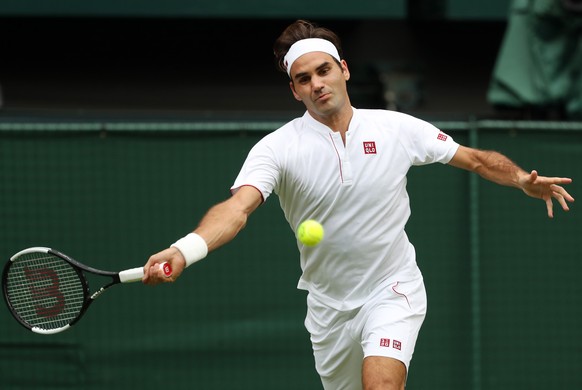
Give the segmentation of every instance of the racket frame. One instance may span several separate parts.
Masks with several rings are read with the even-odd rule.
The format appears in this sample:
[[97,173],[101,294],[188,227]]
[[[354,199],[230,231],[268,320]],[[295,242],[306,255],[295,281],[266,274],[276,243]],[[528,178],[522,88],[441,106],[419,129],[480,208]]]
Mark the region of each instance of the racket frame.
[[[121,273],[100,270],[83,264],[63,253],[57,250],[46,247],[31,247],[20,251],[11,257],[4,267],[2,277],[2,287],[4,299],[13,317],[23,326],[27,329],[35,333],[48,335],[58,333],[68,329],[80,320],[83,316],[92,302],[102,294],[108,288],[116,284],[122,283],[119,274]],[[69,263],[78,275],[83,288],[83,304],[77,316],[69,323],[61,327],[53,329],[45,329],[29,324],[21,318],[13,307],[8,297],[7,284],[6,282],[11,265],[20,257],[29,253],[46,253],[57,257]],[[86,276],[83,272],[87,272],[101,276],[110,277],[111,281],[92,293],[89,289],[89,284]],[[134,276],[123,281],[123,283],[137,281],[141,270],[141,275],[143,275],[143,268],[136,268],[122,272],[129,273]]]

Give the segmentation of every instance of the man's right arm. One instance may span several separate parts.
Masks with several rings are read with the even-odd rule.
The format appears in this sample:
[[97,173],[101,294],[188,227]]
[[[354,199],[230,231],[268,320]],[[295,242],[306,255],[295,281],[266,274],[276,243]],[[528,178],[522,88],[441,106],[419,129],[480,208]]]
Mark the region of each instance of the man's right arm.
[[[231,241],[245,226],[250,215],[262,202],[262,194],[255,188],[251,186],[243,186],[228,199],[210,208],[200,222],[194,233],[203,239],[209,252],[214,250]],[[144,268],[143,283],[154,285],[163,282],[172,282],[176,280],[186,267],[186,260],[182,252],[177,247],[173,246],[150,257]],[[171,266],[173,271],[172,276],[166,277],[156,265],[167,261]]]

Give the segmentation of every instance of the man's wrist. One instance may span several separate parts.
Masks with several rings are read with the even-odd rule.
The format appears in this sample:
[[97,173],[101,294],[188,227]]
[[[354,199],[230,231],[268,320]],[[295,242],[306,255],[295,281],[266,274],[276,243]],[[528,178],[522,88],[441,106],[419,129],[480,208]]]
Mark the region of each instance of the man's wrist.
[[180,239],[170,246],[178,249],[184,257],[186,262],[186,267],[206,257],[208,253],[208,247],[204,239],[199,235],[195,233],[191,233]]

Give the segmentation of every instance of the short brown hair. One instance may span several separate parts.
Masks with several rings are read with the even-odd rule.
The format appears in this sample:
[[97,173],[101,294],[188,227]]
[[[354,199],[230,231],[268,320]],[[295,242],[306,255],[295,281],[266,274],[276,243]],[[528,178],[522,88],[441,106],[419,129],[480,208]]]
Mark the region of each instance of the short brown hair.
[[341,42],[338,36],[332,31],[326,28],[320,27],[315,24],[305,20],[298,20],[287,27],[275,42],[273,47],[277,68],[283,72],[287,72],[286,67],[284,64],[284,58],[292,45],[299,40],[310,38],[319,38],[327,40],[334,44],[337,49],[340,56],[343,60],[343,55],[341,47]]

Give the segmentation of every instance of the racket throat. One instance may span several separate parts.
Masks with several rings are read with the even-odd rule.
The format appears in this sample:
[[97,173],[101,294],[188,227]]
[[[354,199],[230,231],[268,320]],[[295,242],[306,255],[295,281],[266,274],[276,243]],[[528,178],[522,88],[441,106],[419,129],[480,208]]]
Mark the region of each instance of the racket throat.
[[105,287],[102,287],[91,295],[90,299],[93,300],[97,299],[106,289]]

